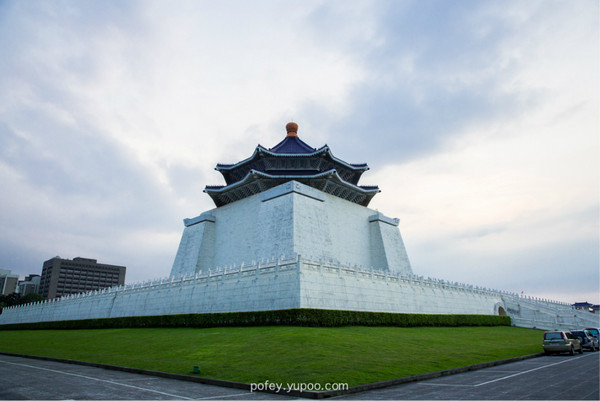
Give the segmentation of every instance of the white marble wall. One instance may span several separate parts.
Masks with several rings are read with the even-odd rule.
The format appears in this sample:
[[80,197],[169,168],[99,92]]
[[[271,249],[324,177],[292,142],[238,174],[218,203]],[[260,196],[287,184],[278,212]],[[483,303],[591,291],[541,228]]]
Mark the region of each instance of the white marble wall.
[[425,280],[421,278],[390,273],[383,271],[371,270],[303,261],[301,272],[301,307],[306,308],[319,308],[364,311],[391,312],[430,314],[479,314],[494,315],[496,305],[502,302],[501,293],[474,289],[468,286],[459,286],[433,280]]
[[180,276],[186,274],[195,273],[201,271],[207,271],[214,267],[215,225],[215,219],[211,212],[206,212],[194,219],[184,219],[185,227],[171,272],[171,276]]
[[571,329],[585,327],[599,327],[598,315],[583,311],[573,310],[568,304],[519,296],[516,294],[415,276],[316,261],[298,256],[197,275],[170,278],[67,297],[59,300],[23,306],[5,308],[0,317],[0,324],[129,316],[270,310],[298,308],[307,308],[406,313],[450,314],[498,314],[500,306],[506,311],[515,326],[545,329]]
[[186,219],[184,231],[170,276],[200,272],[220,266],[230,266],[287,255],[300,254],[307,258],[338,261],[343,264],[367,266],[407,274],[413,273],[398,226],[398,220],[388,218],[376,211],[325,193],[297,182],[292,181],[264,192],[209,211],[193,219]]
[[514,294],[511,296],[504,296],[503,299],[506,310],[514,326],[547,330],[569,330],[580,329],[588,327],[600,327],[600,314],[594,313],[587,311],[574,309],[570,304],[550,301],[552,300],[518,296]]
[[244,266],[189,276],[164,279],[69,296],[60,299],[22,306],[5,308],[0,316],[0,324],[116,317],[172,314],[270,310],[300,308],[298,258],[287,258],[248,266]]
[[378,212],[376,214],[369,216],[369,222],[371,246],[372,266],[380,266],[389,271],[408,275],[412,274],[412,270],[408,256],[398,227],[399,223],[399,219],[391,219]]

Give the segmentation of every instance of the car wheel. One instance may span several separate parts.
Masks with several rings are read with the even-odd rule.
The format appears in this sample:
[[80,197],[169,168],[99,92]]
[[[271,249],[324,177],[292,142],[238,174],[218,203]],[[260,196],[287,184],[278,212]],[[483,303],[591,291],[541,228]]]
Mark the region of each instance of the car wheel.
[[572,345],[569,352],[570,355],[574,355],[575,354],[574,352],[574,348]]

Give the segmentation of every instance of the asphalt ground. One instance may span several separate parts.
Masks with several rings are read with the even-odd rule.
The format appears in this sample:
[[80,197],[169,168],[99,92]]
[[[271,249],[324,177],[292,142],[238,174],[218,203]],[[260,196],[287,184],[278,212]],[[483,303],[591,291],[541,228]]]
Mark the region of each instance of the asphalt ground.
[[582,355],[571,356],[567,355],[544,356],[464,373],[374,390],[363,393],[349,394],[335,398],[342,399],[396,400],[560,400],[600,400],[600,378],[599,374],[600,352],[587,352]]
[[[598,400],[600,395],[600,352],[587,352],[582,355],[570,356],[566,355],[544,356],[478,370],[411,383],[339,396],[332,399],[409,399],[432,400],[443,399],[466,400],[474,399],[483,400],[501,399],[556,400]],[[71,399],[110,400],[128,399],[136,400],[167,399],[171,400],[210,399],[235,400],[292,399],[297,398],[279,394],[272,394],[210,385],[93,367],[4,355],[0,355],[0,400],[22,399],[39,400]]]
[[211,399],[236,400],[293,399],[288,396],[258,392],[251,392],[244,390],[184,381],[140,374],[58,362],[0,355],[0,399],[5,400],[171,400],[202,400]]

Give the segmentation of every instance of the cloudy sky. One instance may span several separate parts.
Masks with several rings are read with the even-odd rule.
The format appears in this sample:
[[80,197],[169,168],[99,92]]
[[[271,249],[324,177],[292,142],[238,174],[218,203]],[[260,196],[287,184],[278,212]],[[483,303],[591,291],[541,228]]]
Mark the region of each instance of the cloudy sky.
[[416,274],[571,302],[582,301],[599,302],[599,8],[597,0],[555,1],[446,0],[306,1],[90,1],[0,1],[0,267],[22,275],[41,272],[42,262],[56,255],[67,258],[81,256],[127,266],[127,283],[168,276],[183,229],[182,220],[214,207],[203,186],[224,183],[214,164],[236,162],[249,156],[258,143],[271,148],[284,137],[286,122],[297,121],[300,137],[315,148],[328,143],[336,156],[352,163],[367,162],[372,169],[364,175],[361,184],[378,184],[382,191],[369,206],[401,221],[400,228]]

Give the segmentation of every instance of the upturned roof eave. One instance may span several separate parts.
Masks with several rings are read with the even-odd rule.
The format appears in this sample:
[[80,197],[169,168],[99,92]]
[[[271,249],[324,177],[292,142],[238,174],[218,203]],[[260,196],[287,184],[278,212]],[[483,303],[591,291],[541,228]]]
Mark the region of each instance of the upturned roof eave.
[[259,144],[255,149],[251,156],[235,164],[222,164],[218,163],[214,170],[221,172],[230,171],[253,161],[260,153],[264,153],[274,157],[280,157],[284,158],[297,157],[304,158],[317,156],[322,153],[326,153],[332,160],[341,164],[352,170],[365,172],[369,170],[367,163],[355,164],[348,163],[334,156],[329,147],[325,145],[311,153],[279,153],[273,152]]
[[217,163],[215,170],[220,171],[227,170],[231,170],[246,163],[251,162],[256,157],[258,153],[260,148],[264,149],[264,147],[262,147],[259,143],[255,149],[252,155],[249,157],[241,161],[234,164],[225,164]]
[[368,186],[369,189],[349,183],[341,178],[335,169],[328,170],[317,174],[309,175],[273,175],[252,169],[246,175],[243,179],[229,185],[219,187],[215,186],[206,186],[203,192],[207,193],[207,194],[224,192],[246,184],[250,181],[252,176],[257,175],[263,178],[290,180],[299,179],[316,179],[328,176],[334,177],[338,183],[351,188],[365,194],[375,194],[381,192],[377,186]]

